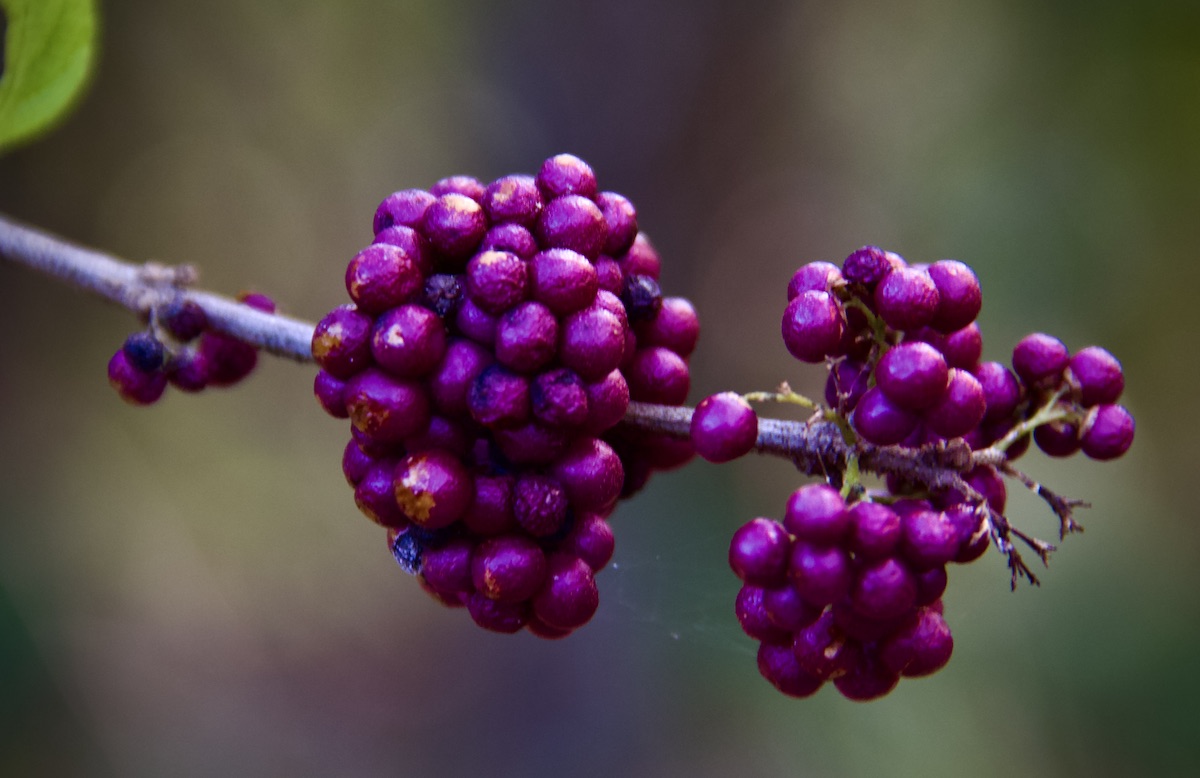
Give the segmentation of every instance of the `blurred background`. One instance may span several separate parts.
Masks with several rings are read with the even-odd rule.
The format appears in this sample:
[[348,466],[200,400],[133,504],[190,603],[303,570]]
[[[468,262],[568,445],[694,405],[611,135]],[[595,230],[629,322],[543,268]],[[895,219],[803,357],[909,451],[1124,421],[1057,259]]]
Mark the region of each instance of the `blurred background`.
[[[804,481],[784,463],[753,456],[722,468],[701,462],[662,476],[613,516],[618,545],[594,623],[562,643],[490,634],[434,603],[391,562],[382,532],[357,513],[339,468],[346,431],[311,399],[312,369],[269,358],[243,387],[131,409],[106,386],[105,362],[136,324],[127,313],[6,263],[0,273],[0,775],[463,775],[522,776],[1189,775],[1200,758],[1200,525],[1192,494],[1200,451],[1195,301],[1200,262],[1200,6],[1193,2],[719,2],[715,0],[490,3],[481,1],[115,0],[103,3],[102,53],[93,83],[78,109],[50,136],[0,158],[0,211],[126,258],[198,264],[205,287],[230,294],[249,287],[275,295],[286,312],[314,321],[344,299],[343,266],[368,239],[374,206],[387,194],[461,172],[489,180],[570,150],[592,163],[603,187],[627,194],[664,258],[663,290],[694,300],[704,328],[693,366],[692,403],[718,390],[770,389],[785,379],[804,392],[819,393],[824,371],[792,361],[778,336],[787,280],[796,266],[875,242],[920,262],[953,256],[974,266],[984,286],[985,359],[1006,360],[1014,340],[1033,329],[1056,333],[1073,349],[1101,343],[1123,360],[1139,438],[1119,462],[1022,460],[1035,477],[1094,504],[1035,588],[1012,592],[998,554],[952,571],[945,609],[957,643],[950,666],[870,704],[848,703],[830,688],[803,702],[782,697],[756,674],[754,648],[731,613],[738,583],[725,564],[730,533],[753,515],[781,517],[788,493]],[[1010,489],[1011,514],[1020,526],[1049,539],[1057,525],[1041,504]]]

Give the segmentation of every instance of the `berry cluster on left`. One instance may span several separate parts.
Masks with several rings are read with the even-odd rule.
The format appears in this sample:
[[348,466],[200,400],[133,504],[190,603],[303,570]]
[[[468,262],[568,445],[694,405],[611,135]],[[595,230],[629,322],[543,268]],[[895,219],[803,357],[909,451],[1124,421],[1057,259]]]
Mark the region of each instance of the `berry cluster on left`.
[[681,405],[691,385],[687,360],[698,336],[698,319],[686,299],[664,297],[658,283],[662,262],[638,225],[633,204],[619,194],[599,190],[593,170],[576,156],[562,154],[546,159],[536,175],[508,175],[487,184],[465,175],[443,179],[430,188],[401,190],[384,199],[374,215],[374,240],[348,263],[344,282],[351,302],[328,313],[315,327],[311,353],[320,367],[313,391],[327,414],[351,422],[342,468],[360,511],[388,531],[388,543],[396,559],[434,599],[449,607],[464,607],[478,626],[504,634],[527,630],[542,638],[562,638],[590,620],[600,604],[595,576],[610,560],[615,543],[607,519],[619,499],[639,489],[651,472],[679,465],[691,457],[691,445],[662,436],[634,436],[616,428],[632,400]]
[[[136,405],[148,405],[158,401],[170,385],[181,391],[194,394],[208,387],[229,387],[245,379],[257,365],[258,351],[256,347],[229,335],[210,329],[207,313],[200,305],[180,297],[159,308],[151,309],[148,329],[130,335],[109,361],[108,374],[110,384],[126,402]],[[237,298],[242,304],[265,313],[276,313],[276,304],[270,297],[259,293],[243,292]]]

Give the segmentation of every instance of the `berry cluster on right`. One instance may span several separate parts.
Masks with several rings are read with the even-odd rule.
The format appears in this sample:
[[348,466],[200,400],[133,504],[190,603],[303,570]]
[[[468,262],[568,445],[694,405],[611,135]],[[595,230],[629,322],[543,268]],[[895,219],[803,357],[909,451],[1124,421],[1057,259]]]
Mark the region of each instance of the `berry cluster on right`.
[[[896,254],[870,245],[851,253],[841,266],[816,261],[800,267],[791,278],[781,330],[785,346],[797,360],[826,365],[825,407],[810,403],[820,419],[837,423],[856,465],[796,491],[788,501],[783,522],[757,517],[736,531],[728,562],[743,583],[734,608],[744,632],[760,642],[759,672],[784,694],[805,698],[829,681],[847,698],[866,701],[889,693],[902,677],[926,676],[946,665],[954,646],[940,600],[947,584],[946,565],[973,561],[994,542],[1008,557],[1014,585],[1019,574],[1036,580],[1012,546],[1013,534],[1045,558],[1051,546],[1013,530],[1005,518],[1006,476],[1016,478],[1047,500],[1060,518],[1062,534],[1078,529],[1069,512],[1074,505],[1043,488],[1010,465],[1033,444],[1051,457],[1082,453],[1106,461],[1124,455],[1133,441],[1135,424],[1129,411],[1117,403],[1125,385],[1121,365],[1108,351],[1093,345],[1072,354],[1060,340],[1040,332],[1024,337],[1012,351],[1011,366],[982,359],[983,341],[976,319],[983,301],[978,278],[968,266],[956,260],[911,265]],[[886,478],[875,490],[860,481],[856,458],[889,450],[908,462],[957,461],[957,479],[923,477],[917,468],[875,469]],[[726,398],[724,416],[733,419],[737,406]],[[726,421],[720,440],[732,439],[733,427]],[[739,453],[750,447],[744,442],[732,447]]]

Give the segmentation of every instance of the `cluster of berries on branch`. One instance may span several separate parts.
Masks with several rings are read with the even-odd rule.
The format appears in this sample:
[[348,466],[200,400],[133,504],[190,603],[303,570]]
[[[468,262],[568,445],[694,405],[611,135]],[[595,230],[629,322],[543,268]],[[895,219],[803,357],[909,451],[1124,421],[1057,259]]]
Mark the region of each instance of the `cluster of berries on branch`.
[[564,153],[546,160],[537,175],[509,175],[486,184],[465,175],[443,179],[428,190],[408,189],[386,197],[375,212],[373,242],[350,260],[344,280],[351,302],[331,311],[316,325],[311,350],[320,368],[313,391],[326,413],[352,422],[342,465],[360,511],[386,529],[394,556],[437,601],[462,608],[485,629],[509,633],[525,629],[543,638],[561,638],[591,619],[599,605],[595,576],[612,558],[613,536],[607,520],[618,500],[639,489],[654,470],[680,466],[692,456],[691,444],[661,435],[646,435],[617,428],[631,400],[681,406],[690,388],[689,358],[698,337],[698,318],[689,302],[661,294],[660,258],[638,226],[634,206],[620,194],[599,190],[593,170],[579,158]]
[[[810,424],[833,424],[841,434],[844,453],[832,469],[821,459],[826,482],[801,487],[789,499],[782,523],[761,516],[739,528],[730,546],[729,563],[743,583],[734,608],[744,632],[761,643],[757,661],[762,675],[786,695],[808,697],[829,681],[849,699],[864,700],[886,695],[902,677],[927,676],[947,663],[954,644],[941,607],[948,565],[979,559],[993,542],[1006,555],[1014,587],[1019,576],[1038,582],[1015,548],[1013,537],[1026,544],[1045,562],[1052,546],[1013,527],[1005,515],[1007,475],[1037,492],[1058,516],[1060,536],[1081,529],[1072,516],[1079,503],[1056,495],[1011,465],[1034,443],[1052,457],[1080,452],[1100,461],[1120,457],[1132,443],[1135,422],[1127,410],[1116,403],[1125,385],[1121,365],[1107,350],[1091,345],[1072,356],[1060,340],[1040,332],[1025,337],[1013,348],[1011,366],[982,360],[982,338],[975,320],[983,302],[978,279],[968,266],[952,259],[912,266],[895,254],[869,245],[850,254],[840,268],[828,262],[807,263],[791,277],[782,325],[783,343],[798,360],[827,366],[824,406],[783,388],[748,398],[798,403],[814,410]],[[725,398],[724,426],[692,427],[698,451],[727,442],[735,456],[748,447],[729,421],[754,413]],[[861,480],[865,471],[884,477],[873,490]]]
[[[165,304],[150,310],[147,330],[131,334],[108,362],[109,383],[125,401],[135,405],[149,405],[159,401],[169,384],[182,392],[195,393],[209,387],[230,387],[245,379],[257,365],[258,351],[256,347],[227,334],[211,329],[206,311],[194,302],[179,296]],[[276,313],[276,304],[270,297],[259,293],[243,292],[237,298],[242,304],[265,313]]]

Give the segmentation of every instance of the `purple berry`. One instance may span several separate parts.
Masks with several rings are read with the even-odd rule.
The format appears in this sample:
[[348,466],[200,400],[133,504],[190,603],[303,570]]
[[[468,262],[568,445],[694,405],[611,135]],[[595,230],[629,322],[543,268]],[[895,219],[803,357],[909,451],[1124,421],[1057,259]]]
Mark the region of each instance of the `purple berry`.
[[938,291],[939,300],[931,326],[943,333],[951,333],[973,323],[980,310],[982,301],[981,291],[978,279],[970,267],[963,263],[955,260],[941,260],[930,265],[927,272],[932,279]]
[[536,254],[529,262],[531,297],[546,306],[556,314],[565,315],[592,305],[599,287],[595,268],[584,255],[568,248],[554,248]]
[[600,209],[607,227],[607,234],[603,248],[603,253],[611,257],[619,256],[630,248],[638,232],[636,209],[628,199],[621,195],[613,192],[601,192],[596,197],[596,203]]
[[584,513],[577,517],[569,532],[563,539],[559,547],[562,552],[580,557],[595,573],[604,568],[612,558],[615,545],[614,537],[610,524],[598,513]]
[[757,415],[747,401],[735,392],[724,392],[704,399],[695,407],[690,424],[690,433],[696,453],[710,462],[719,463],[730,461],[749,453],[757,440],[758,424]]
[[549,201],[539,215],[534,231],[543,247],[569,249],[591,259],[598,257],[603,249],[607,238],[607,226],[602,212],[594,202],[586,197],[572,194],[558,197]]
[[541,303],[530,301],[516,305],[501,316],[496,329],[495,352],[498,362],[512,370],[523,373],[533,373],[546,365],[554,358],[558,345],[558,323],[553,313]]
[[663,297],[656,313],[650,318],[639,323],[636,329],[639,345],[650,346],[663,346],[686,358],[694,351],[698,339],[700,327],[698,317],[694,308],[688,300],[678,297]]
[[1085,455],[1096,460],[1109,460],[1122,456],[1132,444],[1135,432],[1135,423],[1133,417],[1123,406],[1111,404],[1096,405],[1085,419],[1081,432],[1081,447]]
[[420,575],[429,585],[440,592],[470,594],[473,590],[470,561],[473,548],[471,541],[465,538],[454,538],[441,547],[424,549],[421,562]]
[[785,644],[789,637],[788,633],[774,624],[771,620],[764,606],[764,588],[745,583],[739,591],[735,601],[735,614],[742,629],[750,637],[756,640],[781,644]]
[[986,408],[986,399],[979,381],[967,371],[957,368],[950,368],[947,388],[941,399],[926,412],[924,419],[928,427],[938,434],[948,439],[963,436],[979,425],[984,416]]
[[790,645],[764,642],[758,647],[757,662],[760,674],[777,689],[784,694],[796,698],[810,697],[820,689],[824,680],[805,671],[798,662]]
[[645,233],[639,232],[627,252],[620,257],[615,257],[625,276],[644,275],[656,280],[661,277],[661,258]]
[[828,680],[844,673],[852,657],[849,645],[844,636],[835,627],[832,612],[827,609],[811,624],[796,632],[792,648],[799,665],[804,671],[824,680]]
[[789,575],[796,589],[805,600],[815,605],[826,605],[834,602],[848,593],[852,581],[851,559],[842,548],[837,546],[830,547],[814,545],[806,542],[796,542],[793,547],[790,558]]
[[1045,381],[1055,380],[1068,365],[1070,356],[1067,348],[1058,338],[1042,333],[1033,333],[1022,338],[1014,348],[1012,356],[1013,370],[1029,386]]
[[941,614],[932,608],[927,607],[920,609],[898,630],[880,646],[880,659],[889,669],[906,677],[920,677],[934,673],[948,662],[953,650],[953,639],[949,628]]
[[576,512],[593,511],[600,512],[609,510],[619,497],[624,480],[624,470],[621,459],[610,445],[598,439],[580,436],[556,459],[549,471],[564,487],[571,505]]
[[348,264],[345,279],[347,291],[359,309],[367,314],[376,315],[388,309],[407,302],[417,296],[423,288],[423,280],[421,271],[414,259],[401,248],[388,244],[373,244],[359,252]]
[[208,328],[208,319],[207,314],[201,306],[193,301],[177,298],[167,304],[160,314],[160,320],[169,333],[180,342],[185,343],[192,341]]
[[901,331],[915,329],[933,323],[939,304],[938,289],[927,271],[917,268],[905,267],[891,270],[883,277],[874,291],[874,302],[876,310],[887,325],[893,329]]
[[867,289],[873,289],[878,282],[893,268],[883,250],[875,246],[865,246],[850,254],[843,263],[842,273],[848,282],[864,285]]
[[379,367],[392,374],[404,378],[418,378],[426,375],[441,362],[447,347],[445,330],[442,320],[434,313],[421,305],[403,305],[386,312],[376,320],[371,339],[371,353]]
[[958,533],[954,525],[943,512],[927,509],[917,509],[902,515],[902,531],[901,550],[905,560],[917,571],[943,565],[953,560],[959,551],[960,541]]
[[847,414],[854,409],[869,387],[870,371],[866,364],[850,359],[844,359],[837,362],[829,372],[825,385],[824,396],[828,406]]
[[471,477],[456,456],[446,451],[430,450],[407,456],[396,467],[394,484],[396,501],[404,514],[410,521],[426,529],[437,529],[448,526],[459,519],[468,507],[473,497]]
[[548,427],[531,421],[517,426],[493,430],[493,435],[497,449],[504,458],[504,465],[511,466],[550,465],[563,455],[570,441],[569,434],[561,429]]
[[535,181],[532,177],[524,175],[511,175],[500,178],[488,185],[481,201],[487,215],[493,224],[514,223],[528,227],[534,223],[543,206],[543,199]]
[[494,226],[485,235],[479,247],[479,252],[494,251],[500,251],[514,254],[522,259],[530,259],[539,249],[536,239],[529,230],[522,226],[512,223],[506,223]]
[[836,354],[841,343],[846,324],[844,313],[838,300],[827,292],[806,291],[791,300],[784,312],[782,323],[782,334],[785,345],[794,358],[805,362],[816,363]]
[[568,507],[568,503],[565,491],[562,486],[556,479],[543,475],[531,474],[518,477],[514,488],[513,511],[518,524],[521,528],[534,537],[548,537],[558,532],[566,518]]
[[1058,458],[1071,456],[1080,450],[1080,435],[1078,427],[1073,423],[1063,420],[1060,420],[1041,425],[1034,430],[1033,439],[1039,449],[1049,456]]
[[487,218],[479,203],[467,196],[456,193],[448,193],[437,198],[424,213],[421,224],[422,231],[435,250],[452,259],[462,260],[474,253],[487,231]]
[[574,155],[563,153],[545,160],[536,178],[538,187],[548,199],[571,194],[576,194],[588,198],[596,197],[597,185],[595,174],[587,163]]
[[662,296],[661,289],[656,279],[648,275],[636,274],[626,274],[620,290],[620,299],[627,313],[628,320],[634,322],[650,321],[657,317],[662,305]]
[[456,314],[454,324],[459,333],[479,344],[490,347],[494,344],[495,334],[498,317],[478,307],[474,300],[469,297],[461,303]]
[[239,382],[248,376],[257,365],[258,353],[257,348],[224,333],[209,331],[203,333],[199,341],[198,350],[205,360],[207,384],[211,386],[230,386]]
[[483,370],[472,384],[467,395],[467,404],[471,417],[479,423],[492,428],[514,427],[525,422],[530,415],[529,381],[525,377],[510,371],[499,365],[492,365]]
[[426,210],[436,199],[431,193],[418,189],[410,189],[393,193],[383,200],[375,213],[373,226],[375,235],[393,225],[400,225],[412,228],[419,225]]
[[948,386],[949,371],[942,354],[929,344],[918,341],[902,343],[888,350],[879,362],[876,371],[876,381],[879,388],[891,400],[898,405],[909,410],[921,410],[933,407],[943,398]]
[[317,372],[314,382],[314,395],[321,406],[331,417],[338,419],[346,419],[349,415],[346,406],[345,397],[346,383],[323,370]]
[[349,485],[354,487],[362,480],[369,468],[376,464],[376,460],[367,455],[352,438],[346,445],[343,452],[342,463],[343,473]]
[[478,202],[482,201],[485,191],[484,185],[476,178],[464,175],[455,175],[437,181],[430,189],[430,193],[436,197],[452,193],[460,194]]
[[579,557],[557,552],[548,558],[545,584],[532,600],[533,614],[544,623],[560,629],[574,629],[588,622],[596,612],[599,602],[599,595],[591,567]]
[[817,483],[804,486],[794,491],[789,497],[785,513],[784,526],[798,538],[820,544],[832,544],[840,542],[850,527],[850,520],[844,500],[838,490],[826,484]]
[[851,420],[854,428],[859,435],[869,442],[878,445],[891,445],[899,443],[907,438],[917,426],[917,419],[912,413],[895,404],[876,386],[866,391],[855,408]]
[[490,476],[476,475],[474,479],[474,488],[472,501],[464,513],[462,520],[465,527],[472,532],[485,537],[500,535],[515,529],[515,517],[513,511],[513,496],[514,480],[512,476]]
[[528,264],[514,254],[500,251],[485,251],[476,255],[468,262],[466,270],[466,285],[470,300],[481,309],[493,315],[499,315],[514,305],[526,298],[528,283]]
[[680,405],[685,402],[690,386],[690,373],[686,362],[674,352],[661,347],[639,348],[625,372],[629,386],[631,399],[639,401],[667,405]]
[[[914,574],[917,585],[917,598],[916,603],[918,607],[929,606],[936,602],[940,608],[940,599],[946,588],[948,580],[945,566],[939,566]],[[986,551],[986,541],[983,547]],[[958,559],[955,561],[970,561]]]
[[885,558],[861,568],[857,573],[850,593],[851,603],[856,612],[869,619],[883,620],[896,618],[904,614],[915,604],[917,593],[916,582],[911,572],[896,558]]
[[167,367],[167,376],[169,383],[182,391],[192,393],[201,391],[208,385],[209,375],[209,364],[207,356],[198,348],[187,347],[180,350],[172,357]]
[[599,435],[612,428],[624,417],[630,401],[629,388],[623,374],[615,369],[605,376],[585,385],[587,400],[588,416],[583,430],[586,434]]
[[979,382],[985,396],[985,407],[984,422],[989,423],[1010,419],[1022,397],[1021,387],[1016,377],[1009,369],[999,362],[983,362],[973,372]]
[[381,460],[370,466],[355,487],[354,498],[356,505],[365,516],[381,526],[401,529],[408,526],[408,522],[395,500],[394,483],[395,460]]
[[1086,408],[1101,404],[1113,404],[1120,396],[1124,387],[1124,377],[1121,365],[1111,353],[1104,349],[1096,346],[1090,346],[1081,350],[1070,359],[1069,368],[1072,376],[1080,391],[1080,404]]
[[464,416],[467,412],[467,394],[475,379],[495,360],[489,351],[472,341],[459,338],[450,338],[442,360],[428,380],[429,393],[437,410],[448,416]]
[[134,405],[150,405],[160,399],[167,385],[167,375],[161,371],[144,371],[133,363],[124,349],[119,349],[110,360],[108,364],[108,377],[111,387],[128,403]]
[[141,332],[130,335],[124,342],[122,349],[130,363],[143,372],[152,373],[163,367],[165,361],[166,353],[164,346],[154,335],[148,332]]
[[530,390],[531,406],[534,418],[549,427],[576,428],[584,424],[588,419],[588,398],[584,383],[574,372],[566,368],[555,368],[537,375],[532,382]]
[[400,248],[410,257],[423,276],[430,274],[433,270],[433,252],[427,241],[416,229],[406,226],[394,225],[384,229],[376,234],[373,244],[388,244]]
[[787,297],[788,301],[807,291],[831,292],[835,287],[845,282],[841,270],[835,265],[828,262],[818,261],[805,264],[795,271],[787,286]]
[[763,609],[771,623],[789,633],[808,626],[820,616],[822,609],[806,602],[790,583],[785,583],[776,587],[763,589]]
[[371,364],[370,343],[373,323],[371,317],[361,312],[354,305],[343,305],[332,310],[318,322],[314,331],[311,348],[314,359],[321,368],[339,378],[346,380]]
[[879,559],[891,555],[899,543],[902,534],[901,519],[891,508],[884,504],[860,501],[851,506],[847,513],[850,522],[849,541],[849,549],[862,559]]
[[429,400],[424,388],[416,382],[391,377],[382,372],[372,368],[357,374],[347,384],[345,392],[347,411],[355,428],[372,440],[385,443],[398,442],[424,429],[429,420]]
[[883,697],[894,689],[899,679],[898,675],[887,667],[873,654],[864,649],[860,651],[844,673],[833,680],[834,686],[846,698],[853,701],[867,701]]
[[767,518],[756,518],[745,524],[734,533],[729,550],[729,564],[733,571],[743,582],[766,587],[780,586],[785,582],[792,542],[787,533],[779,523]]
[[525,601],[512,602],[495,600],[478,591],[469,596],[466,606],[473,621],[479,626],[485,629],[505,634],[514,634],[526,626],[530,617],[529,603]]
[[540,547],[531,538],[515,535],[505,535],[485,540],[477,546],[471,561],[472,580],[476,591],[489,599],[507,603],[518,603],[529,599],[540,589],[545,581],[547,566],[545,557]]

